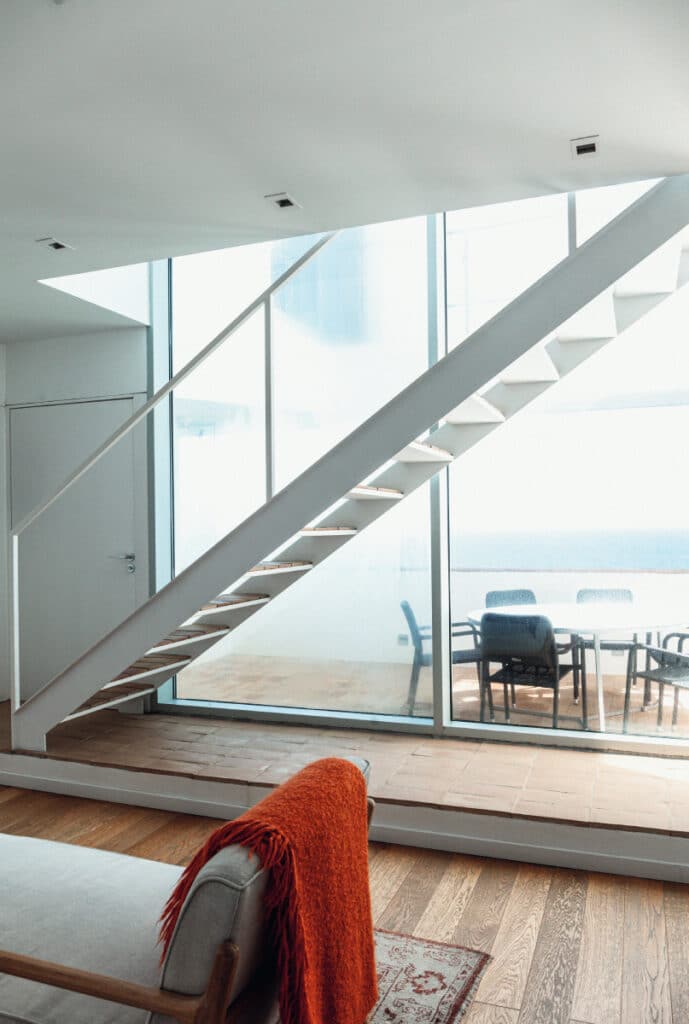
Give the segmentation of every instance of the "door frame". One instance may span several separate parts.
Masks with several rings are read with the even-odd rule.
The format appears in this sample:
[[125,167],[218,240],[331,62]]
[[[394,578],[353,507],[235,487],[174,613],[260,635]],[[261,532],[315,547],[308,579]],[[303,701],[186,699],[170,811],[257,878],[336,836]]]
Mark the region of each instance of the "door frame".
[[[148,443],[145,430],[133,431],[133,478],[132,482],[133,520],[137,567],[134,590],[136,608],[147,600],[150,595],[149,575],[150,547],[148,504],[147,500],[149,471],[148,460]],[[11,426],[12,412],[16,410],[90,404],[117,401],[131,401],[131,413],[137,411],[146,401],[146,393],[129,393],[88,397],[63,398],[52,401],[7,403],[3,411],[5,418],[5,463],[6,473],[5,506],[4,510],[8,527],[4,542],[8,567],[10,555],[10,541],[12,526],[12,465]]]

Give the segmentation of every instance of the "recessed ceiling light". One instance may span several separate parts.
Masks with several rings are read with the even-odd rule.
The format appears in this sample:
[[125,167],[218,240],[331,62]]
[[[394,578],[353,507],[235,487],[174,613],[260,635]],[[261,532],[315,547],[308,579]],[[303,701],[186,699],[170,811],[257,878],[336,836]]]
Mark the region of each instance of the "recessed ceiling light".
[[55,251],[59,251],[67,249],[72,250],[74,247],[51,236],[36,239],[37,244],[41,244],[45,247]]
[[301,208],[300,204],[295,201],[287,192],[279,192],[281,193],[270,194],[263,197],[280,209]]
[[575,138],[570,140],[571,152],[572,158],[592,157],[598,155],[599,149],[599,135],[591,135],[593,136]]

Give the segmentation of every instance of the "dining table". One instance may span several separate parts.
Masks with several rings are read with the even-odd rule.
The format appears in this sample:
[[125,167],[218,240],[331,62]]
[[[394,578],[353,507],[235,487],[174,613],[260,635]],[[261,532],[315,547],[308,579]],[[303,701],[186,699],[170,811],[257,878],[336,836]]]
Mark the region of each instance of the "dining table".
[[663,606],[659,603],[592,601],[588,602],[563,602],[510,605],[476,609],[470,612],[467,617],[472,624],[479,627],[484,614],[543,616],[549,620],[555,634],[577,636],[585,640],[591,639],[594,653],[597,707],[600,732],[604,732],[606,728],[606,716],[601,663],[601,639],[631,639],[637,634],[659,633],[686,628],[687,620],[686,608],[681,610],[676,606]]

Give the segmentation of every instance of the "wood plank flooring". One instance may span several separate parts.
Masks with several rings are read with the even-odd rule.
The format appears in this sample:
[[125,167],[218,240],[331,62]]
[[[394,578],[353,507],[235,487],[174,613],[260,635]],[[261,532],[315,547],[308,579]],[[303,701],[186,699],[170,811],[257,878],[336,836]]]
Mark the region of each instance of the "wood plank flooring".
[[[432,939],[470,945],[493,955],[465,1024],[686,1024],[689,1017],[689,886],[495,861],[455,854],[371,844],[370,853],[372,901],[376,925]],[[0,832],[37,836],[183,865],[219,822],[214,819],[13,789],[0,789]]]

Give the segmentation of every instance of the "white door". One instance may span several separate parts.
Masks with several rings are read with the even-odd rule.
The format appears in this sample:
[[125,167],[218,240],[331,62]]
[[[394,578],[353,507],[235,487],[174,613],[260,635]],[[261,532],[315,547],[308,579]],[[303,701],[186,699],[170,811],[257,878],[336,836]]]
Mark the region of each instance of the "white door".
[[[147,555],[145,543],[145,470],[144,426],[137,427],[20,536],[19,563],[21,699],[33,694],[127,616],[147,594]],[[134,410],[134,398],[15,408],[10,410],[10,469],[12,522],[15,526],[37,503],[47,498]]]

